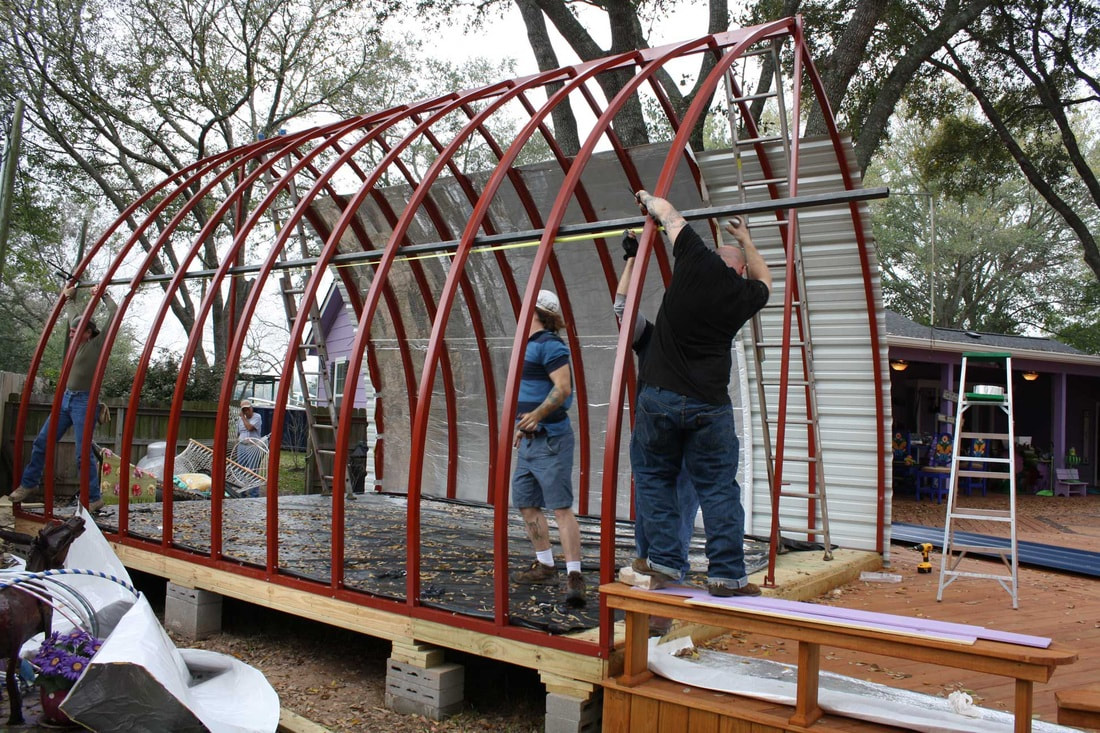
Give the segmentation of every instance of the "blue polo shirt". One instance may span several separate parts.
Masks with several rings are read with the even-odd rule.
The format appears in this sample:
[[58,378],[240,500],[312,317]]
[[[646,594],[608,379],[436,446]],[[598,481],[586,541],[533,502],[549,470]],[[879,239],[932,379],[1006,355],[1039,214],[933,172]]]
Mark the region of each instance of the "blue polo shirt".
[[[517,414],[527,413],[539,407],[549,394],[553,386],[550,374],[561,367],[570,363],[570,356],[568,348],[561,338],[549,331],[542,330],[528,337],[518,398]],[[572,392],[560,407],[544,418],[538,425],[551,435],[560,435],[572,432],[567,412],[572,402]]]

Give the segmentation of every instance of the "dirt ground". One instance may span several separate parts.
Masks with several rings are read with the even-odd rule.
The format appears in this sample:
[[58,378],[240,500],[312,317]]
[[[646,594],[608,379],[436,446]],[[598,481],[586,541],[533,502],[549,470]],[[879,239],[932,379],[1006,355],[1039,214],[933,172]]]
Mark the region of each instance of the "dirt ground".
[[175,638],[176,646],[214,650],[242,659],[262,672],[278,693],[282,707],[332,731],[415,733],[535,732],[544,729],[545,694],[537,672],[474,656],[448,651],[447,659],[465,665],[466,691],[466,710],[439,723],[422,717],[396,714],[384,707],[386,664],[391,645],[386,641],[287,615],[226,598],[223,607],[223,632],[198,643]]

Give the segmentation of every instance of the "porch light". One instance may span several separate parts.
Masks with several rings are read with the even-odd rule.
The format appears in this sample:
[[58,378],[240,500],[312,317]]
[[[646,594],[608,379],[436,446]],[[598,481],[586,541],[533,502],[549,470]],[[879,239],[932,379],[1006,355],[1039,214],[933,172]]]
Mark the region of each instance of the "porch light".
[[1022,373],[1022,376],[1025,381],[1033,381],[1037,380],[1039,376],[1039,372],[1029,370]]
[[902,359],[898,359],[890,361],[890,366],[892,370],[900,372],[904,371],[908,368],[909,364],[906,360]]

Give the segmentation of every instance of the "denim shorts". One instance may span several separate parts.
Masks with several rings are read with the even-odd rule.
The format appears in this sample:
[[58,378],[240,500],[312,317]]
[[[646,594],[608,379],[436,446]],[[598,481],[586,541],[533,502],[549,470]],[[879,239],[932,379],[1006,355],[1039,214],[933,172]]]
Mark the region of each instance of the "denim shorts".
[[566,434],[552,435],[540,433],[531,438],[522,437],[518,451],[517,463],[512,480],[512,501],[517,508],[546,508],[554,510],[573,507],[572,475],[574,444],[574,437],[571,430]]

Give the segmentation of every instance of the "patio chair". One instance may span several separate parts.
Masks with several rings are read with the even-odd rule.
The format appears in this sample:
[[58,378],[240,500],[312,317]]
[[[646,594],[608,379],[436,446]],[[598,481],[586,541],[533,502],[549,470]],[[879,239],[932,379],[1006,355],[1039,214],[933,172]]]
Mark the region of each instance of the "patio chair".
[[1088,484],[1079,478],[1078,470],[1075,466],[1074,468],[1064,468],[1056,469],[1056,475],[1057,477],[1054,488],[1054,492],[1055,496],[1063,496],[1067,497],[1076,496],[1086,496]]
[[941,503],[947,493],[953,452],[953,445],[951,433],[944,432],[931,450],[930,465],[920,469],[917,487],[917,500],[921,500],[921,492],[923,488],[933,495],[937,503]]
[[893,457],[893,484],[896,490],[903,485],[911,486],[916,490],[918,464],[911,452],[909,435],[899,431],[894,434],[892,443]]
[[[246,439],[239,442],[232,447],[226,461],[225,474],[225,493],[233,498],[261,495],[266,485],[267,449],[267,437],[260,439]],[[174,463],[175,473],[204,473],[211,476],[213,459],[213,451],[211,447],[191,438],[186,448],[176,456]],[[239,459],[243,457],[253,463],[258,454],[259,460],[255,470],[241,463]]]
[[[965,477],[959,476],[959,487],[967,492],[970,496],[973,489],[980,489],[982,496],[986,496],[986,479],[982,477]],[[986,441],[981,438],[975,438],[970,443],[967,455],[971,457],[984,458],[987,454]],[[986,470],[986,463],[982,461],[960,463],[960,467],[964,470]]]

